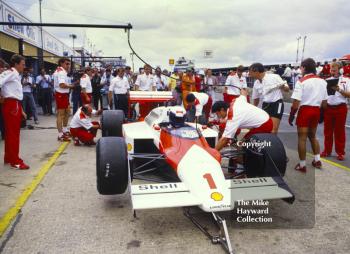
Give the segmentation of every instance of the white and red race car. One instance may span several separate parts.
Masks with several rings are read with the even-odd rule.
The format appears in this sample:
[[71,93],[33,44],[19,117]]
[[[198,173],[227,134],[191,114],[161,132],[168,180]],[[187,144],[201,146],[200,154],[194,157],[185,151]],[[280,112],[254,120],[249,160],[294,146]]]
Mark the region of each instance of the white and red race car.
[[[213,243],[221,243],[228,253],[233,253],[225,221],[218,213],[233,210],[235,206],[235,202],[241,200],[259,200],[282,199],[292,203],[294,199],[294,195],[283,179],[286,168],[287,160],[284,146],[277,136],[270,134],[253,135],[254,142],[271,142],[269,147],[252,147],[242,150],[227,150],[221,153],[214,149],[218,136],[217,132],[205,126],[185,122],[185,108],[178,106],[171,107],[159,107],[152,110],[143,121],[128,123],[123,123],[123,113],[117,110],[113,111],[104,111],[101,119],[103,136],[98,142],[96,148],[97,188],[99,193],[103,195],[123,194],[129,186],[133,210],[176,207],[184,207],[186,216],[210,238]],[[212,214],[220,229],[220,234],[216,236],[210,235],[195,219],[186,208],[194,206],[198,207],[204,211]],[[246,178],[234,179],[226,179],[221,161],[223,157],[230,159],[243,155]],[[134,184],[134,179],[145,180],[138,184]]]

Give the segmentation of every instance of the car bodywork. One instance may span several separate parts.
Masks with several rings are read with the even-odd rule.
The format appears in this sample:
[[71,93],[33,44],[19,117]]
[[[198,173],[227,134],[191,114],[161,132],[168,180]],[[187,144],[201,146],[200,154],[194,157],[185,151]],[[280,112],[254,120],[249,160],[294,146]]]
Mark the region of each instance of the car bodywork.
[[[123,112],[111,111],[104,112],[101,119],[103,136],[97,144],[96,151],[97,189],[102,195],[119,194],[124,193],[129,185],[134,217],[137,210],[148,209],[178,207],[183,207],[184,215],[211,240],[214,245],[220,243],[227,253],[234,253],[226,225],[226,221],[220,213],[233,210],[237,201],[281,199],[293,204],[294,195],[283,179],[287,162],[284,146],[277,136],[270,134],[259,136],[255,135],[256,139],[271,140],[276,144],[276,149],[253,149],[226,151],[221,153],[214,149],[218,139],[218,132],[203,125],[184,122],[174,123],[169,116],[172,111],[183,115],[185,108],[178,106],[169,107],[161,106],[151,110],[145,118],[141,115],[137,122],[123,123],[124,116]],[[223,159],[230,159],[244,155],[244,167],[248,177],[240,179],[227,177],[224,173]],[[195,214],[190,211],[192,207],[198,207],[203,211],[211,214],[214,222],[219,230],[217,234],[213,235],[196,219]],[[159,92],[138,92],[135,96],[145,98],[142,102],[151,104],[170,101],[170,95]],[[148,174],[162,175],[163,179],[150,178]],[[146,180],[135,184],[134,179]]]
[[131,185],[131,193],[133,210],[170,207],[198,206],[206,212],[217,212],[233,210],[235,201],[242,200],[271,199],[293,199],[293,194],[285,183],[282,178],[274,177],[265,177],[241,179],[225,179],[221,166],[221,155],[214,147],[218,137],[217,132],[204,126],[188,123],[179,128],[172,127],[169,121],[168,113],[171,107],[159,107],[152,110],[143,122],[129,123],[123,125],[123,135],[128,148],[129,155],[132,161],[134,154],[155,154],[159,153],[176,173],[181,182],[171,183]]

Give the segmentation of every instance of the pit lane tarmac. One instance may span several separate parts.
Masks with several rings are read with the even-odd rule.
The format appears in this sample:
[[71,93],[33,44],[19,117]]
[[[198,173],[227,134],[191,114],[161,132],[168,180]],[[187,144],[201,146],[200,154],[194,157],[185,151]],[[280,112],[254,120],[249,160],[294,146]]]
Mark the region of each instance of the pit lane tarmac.
[[[0,240],[0,253],[172,253],[224,253],[220,247],[212,244],[184,217],[181,209],[164,209],[137,212],[137,218],[133,217],[128,194],[120,196],[102,196],[97,193],[95,171],[95,147],[76,147],[70,143],[59,157],[27,201]],[[297,229],[242,229],[229,226],[230,235],[236,253],[347,253],[350,248],[350,172],[324,162],[323,170],[315,170],[316,189],[316,199],[315,224],[313,228]],[[17,171],[2,166],[0,170],[0,214],[1,218],[13,206],[25,187],[29,185],[42,167],[55,153],[61,144],[57,143],[55,130],[26,130],[22,132],[21,143],[21,155],[32,167],[30,171]],[[295,140],[285,140],[289,159],[287,177],[300,185],[300,190],[293,190],[297,193],[304,188],[303,175],[292,170],[297,160],[297,154],[293,147]],[[47,117],[42,120],[42,126],[54,126],[54,118]],[[312,159],[308,158],[309,171],[314,170],[310,164]],[[283,124],[282,129],[289,131]]]

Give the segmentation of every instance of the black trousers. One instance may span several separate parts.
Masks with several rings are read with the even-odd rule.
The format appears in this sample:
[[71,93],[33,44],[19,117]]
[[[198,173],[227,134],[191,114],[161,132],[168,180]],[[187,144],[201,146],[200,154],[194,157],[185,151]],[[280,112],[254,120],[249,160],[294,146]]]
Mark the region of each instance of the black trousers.
[[76,91],[75,90],[72,94],[73,110],[73,114],[75,114],[78,109],[82,106],[81,93]]
[[52,97],[51,88],[42,88],[41,91],[41,104],[44,116],[46,114],[53,114],[52,109]]
[[125,117],[127,117],[128,111],[128,96],[125,94],[116,94],[115,93],[114,98],[115,109],[123,110],[125,115]]
[[99,110],[99,101],[102,109],[103,102],[102,101],[102,97],[100,92],[95,92],[97,93],[93,93],[92,98],[93,96],[93,102],[95,110]]

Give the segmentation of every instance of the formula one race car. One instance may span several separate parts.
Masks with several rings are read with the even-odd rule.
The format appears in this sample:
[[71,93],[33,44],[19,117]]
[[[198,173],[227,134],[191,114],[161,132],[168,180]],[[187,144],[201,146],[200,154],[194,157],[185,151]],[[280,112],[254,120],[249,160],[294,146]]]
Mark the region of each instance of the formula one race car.
[[[213,243],[221,243],[228,253],[233,253],[232,247],[226,226],[226,222],[217,212],[232,211],[237,200],[257,200],[282,199],[290,203],[294,202],[294,195],[283,179],[286,170],[287,158],[283,144],[276,135],[268,134],[258,134],[251,137],[252,144],[269,142],[270,146],[246,146],[243,150],[227,149],[222,153],[214,149],[218,138],[218,133],[210,128],[194,123],[185,122],[185,108],[178,106],[154,108],[147,116],[144,121],[129,123],[123,123],[123,112],[118,110],[110,111],[104,111],[101,119],[103,136],[98,142],[96,149],[97,188],[99,193],[103,195],[123,194],[130,187],[133,210],[176,207],[184,207],[186,216],[210,238]],[[210,235],[190,213],[188,207],[196,206],[206,212],[211,212],[220,229],[220,234],[216,236]],[[246,178],[234,179],[229,179],[225,176],[221,162],[223,158],[231,160],[239,156],[243,157]],[[139,184],[133,184],[134,179],[144,180]],[[143,183],[149,180],[151,183]]]

